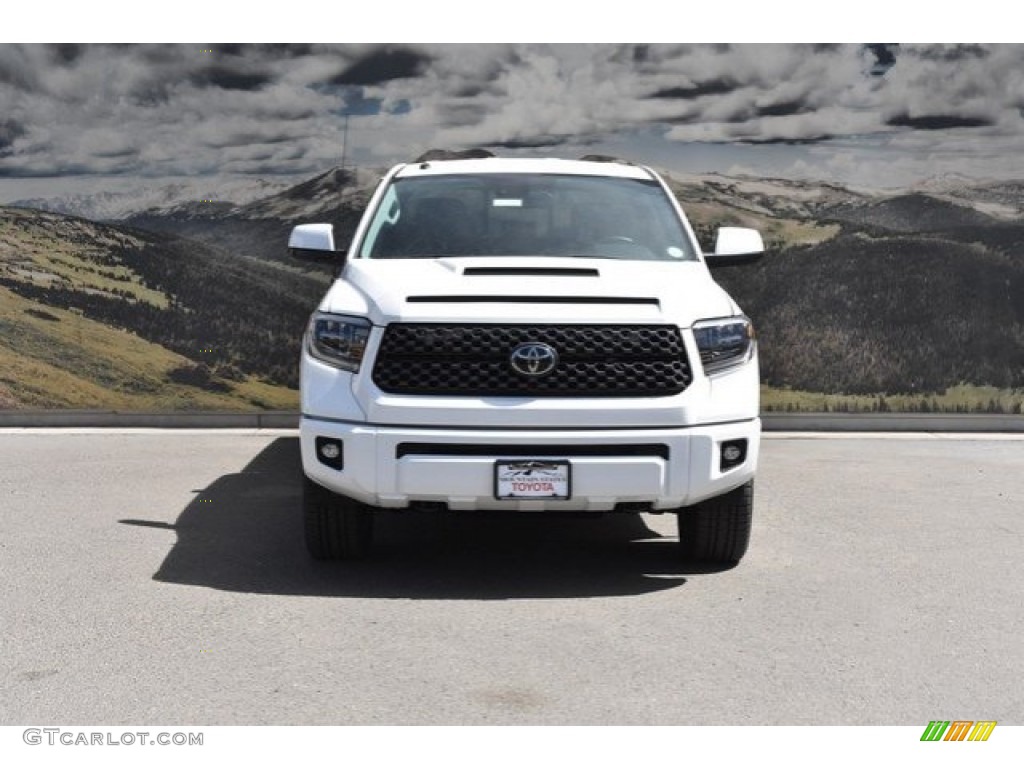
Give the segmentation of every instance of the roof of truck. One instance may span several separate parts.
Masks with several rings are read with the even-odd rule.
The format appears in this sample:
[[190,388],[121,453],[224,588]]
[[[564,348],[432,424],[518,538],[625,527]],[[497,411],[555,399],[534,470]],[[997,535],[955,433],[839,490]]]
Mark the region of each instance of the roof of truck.
[[490,158],[448,160],[435,160],[406,164],[394,174],[400,178],[436,175],[463,174],[497,174],[520,173],[605,176],[639,179],[651,179],[653,175],[647,168],[622,162],[560,159],[554,158]]

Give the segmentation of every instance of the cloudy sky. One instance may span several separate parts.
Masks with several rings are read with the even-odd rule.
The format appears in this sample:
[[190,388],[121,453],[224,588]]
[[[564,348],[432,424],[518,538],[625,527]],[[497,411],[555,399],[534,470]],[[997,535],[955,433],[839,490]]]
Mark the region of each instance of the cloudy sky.
[[941,175],[1024,179],[1024,46],[848,44],[835,45],[439,44],[392,43],[324,45],[98,45],[0,44],[0,202],[129,180],[230,174],[310,176],[340,163],[346,118],[349,123],[348,160],[355,164],[380,166],[413,158],[428,148],[487,147],[500,154],[576,156],[590,152],[608,153],[672,170],[812,178],[869,187],[903,186]]

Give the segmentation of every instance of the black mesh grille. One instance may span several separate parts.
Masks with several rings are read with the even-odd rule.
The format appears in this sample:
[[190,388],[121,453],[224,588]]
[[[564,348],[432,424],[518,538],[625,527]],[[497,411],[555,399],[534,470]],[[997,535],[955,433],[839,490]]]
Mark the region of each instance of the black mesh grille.
[[[683,392],[692,379],[681,336],[677,327],[661,325],[475,325],[453,324],[392,324],[386,329],[373,372],[374,383],[384,392],[406,394],[541,396],[665,396]],[[511,366],[511,353],[520,343],[535,342],[549,345],[558,353],[559,363],[548,375],[533,377],[519,373]]]

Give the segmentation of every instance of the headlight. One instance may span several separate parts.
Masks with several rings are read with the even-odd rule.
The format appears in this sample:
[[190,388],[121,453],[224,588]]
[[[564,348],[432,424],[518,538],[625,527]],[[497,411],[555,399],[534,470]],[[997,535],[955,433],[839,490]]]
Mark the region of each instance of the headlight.
[[363,318],[316,312],[311,318],[307,333],[307,348],[312,356],[325,363],[341,369],[354,372],[358,370],[365,351],[371,328],[370,322]]
[[753,326],[750,320],[744,316],[737,316],[726,318],[700,321],[694,324],[693,330],[703,366],[706,373],[718,372],[744,363],[752,357],[755,345],[755,338]]

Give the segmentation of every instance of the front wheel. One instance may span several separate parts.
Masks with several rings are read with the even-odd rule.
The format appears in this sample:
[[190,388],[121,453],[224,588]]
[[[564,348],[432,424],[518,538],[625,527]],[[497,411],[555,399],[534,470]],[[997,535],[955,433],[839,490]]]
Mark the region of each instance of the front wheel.
[[372,546],[373,514],[371,507],[334,493],[304,477],[303,499],[306,544],[311,556],[321,560],[347,560],[362,559],[368,555]]
[[682,557],[687,561],[709,565],[729,567],[736,565],[743,557],[748,547],[752,522],[754,484],[752,480],[724,495],[706,500],[694,506],[679,510],[677,516]]

